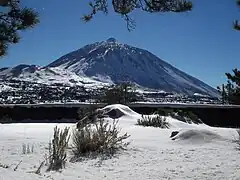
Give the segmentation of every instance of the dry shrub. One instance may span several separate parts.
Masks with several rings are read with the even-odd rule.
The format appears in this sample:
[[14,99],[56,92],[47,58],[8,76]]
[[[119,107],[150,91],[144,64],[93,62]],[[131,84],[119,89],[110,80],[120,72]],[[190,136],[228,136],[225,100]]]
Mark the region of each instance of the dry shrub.
[[119,150],[125,150],[127,146],[130,143],[126,143],[123,141],[130,137],[131,136],[126,133],[120,136],[120,129],[117,128],[118,121],[114,120],[112,124],[106,121],[106,123],[103,119],[99,119],[99,121],[92,125],[90,125],[86,126],[74,131],[72,136],[73,142],[73,153],[75,158],[84,157],[88,156],[92,157],[99,154],[108,155],[113,155]]
[[67,149],[70,136],[68,135],[69,133],[69,128],[66,127],[64,130],[60,130],[57,126],[54,129],[54,135],[52,140],[49,144],[49,166],[47,170],[49,171],[52,170],[57,170],[61,169],[65,167],[66,159],[67,155],[66,151]]
[[147,127],[152,127],[165,128],[169,128],[169,124],[166,120],[166,117],[163,117],[159,115],[153,116],[154,117],[148,116],[143,116],[143,114],[141,119],[138,119],[137,124],[138,125],[144,126]]

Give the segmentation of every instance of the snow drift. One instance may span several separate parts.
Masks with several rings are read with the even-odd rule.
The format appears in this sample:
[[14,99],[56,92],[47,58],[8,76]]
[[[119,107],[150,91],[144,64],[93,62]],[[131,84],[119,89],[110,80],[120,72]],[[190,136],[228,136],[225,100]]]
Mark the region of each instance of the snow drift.
[[[118,119],[122,122],[126,122],[126,119],[128,119],[128,122],[132,122],[132,124],[136,124],[138,119],[142,118],[142,117],[148,116],[152,117],[157,116],[157,114],[149,115],[144,115],[137,113],[127,106],[119,104],[115,104],[113,105],[109,105],[99,110],[103,111],[103,115],[113,119]],[[189,120],[187,121],[181,121],[173,118],[169,116],[170,117],[166,117],[166,120],[169,124],[171,128],[190,128],[203,127],[201,126],[205,127],[208,125],[202,124],[204,123],[200,124],[194,123],[194,122]]]
[[174,140],[187,140],[193,142],[209,142],[213,140],[220,140],[223,138],[218,134],[209,130],[203,129],[188,129],[186,130],[181,130],[177,135],[172,137],[171,139]]
[[114,118],[114,119],[122,117],[135,118],[139,118],[141,115],[137,113],[131,109],[127,106],[119,104],[115,104],[113,105],[109,105],[101,109],[104,113],[104,114],[109,116],[110,118]]
[[[224,137],[224,132],[226,133],[223,128],[218,128],[219,132],[216,132],[216,128],[211,127],[203,123],[194,123],[194,121],[181,121],[177,119],[171,118],[173,117],[166,117],[166,120],[169,124],[170,130],[178,131],[178,134],[170,138],[173,140],[183,141],[191,143],[205,143],[217,140],[228,140],[232,138],[236,135],[236,132],[231,131],[231,136],[229,136],[229,132],[226,132],[228,136]],[[104,113],[104,115],[110,118],[111,119],[119,119],[119,122],[122,127],[122,124],[127,125],[136,125],[138,119],[142,118],[141,114],[137,113],[127,106],[119,104],[115,104],[113,105],[109,105],[101,109]],[[148,116],[153,117],[158,115],[142,115],[144,116]],[[169,130],[169,136],[171,133]]]

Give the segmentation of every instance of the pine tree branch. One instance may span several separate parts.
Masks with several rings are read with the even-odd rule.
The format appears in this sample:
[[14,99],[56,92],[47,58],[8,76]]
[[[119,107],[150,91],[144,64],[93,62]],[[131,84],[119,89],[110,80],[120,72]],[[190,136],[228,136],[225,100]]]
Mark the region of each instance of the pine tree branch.
[[238,20],[235,20],[233,24],[234,29],[240,31],[240,24]]
[[39,23],[39,16],[37,12],[30,8],[21,8],[20,5],[20,1],[18,0],[8,0],[8,2],[6,3],[2,3],[2,8],[6,8],[6,12],[1,12],[0,15],[0,56],[3,56],[7,54],[8,46],[13,43],[18,43],[20,38],[18,34],[19,31],[22,31],[33,27]]
[[[234,29],[240,31],[240,25],[239,20],[235,20],[233,24]],[[240,0],[237,0],[236,4],[238,4],[236,5],[240,7]]]
[[240,6],[240,0],[238,0],[237,3],[238,6]]
[[[123,17],[127,24],[127,28],[129,31],[135,28],[136,26],[135,21],[128,15],[134,10],[139,8],[143,11],[151,13],[158,13],[173,12],[178,13],[182,12],[191,11],[193,6],[191,1],[183,0],[112,0],[112,5],[115,12],[119,14]],[[94,2],[90,2],[89,4],[92,10],[89,14],[84,15],[82,18],[85,22],[89,22],[97,12],[101,11],[106,14],[108,13],[108,7],[107,0],[94,0]]]
[[11,21],[7,19],[8,18],[4,15],[1,15],[0,18],[0,22],[3,21],[6,23],[11,23]]

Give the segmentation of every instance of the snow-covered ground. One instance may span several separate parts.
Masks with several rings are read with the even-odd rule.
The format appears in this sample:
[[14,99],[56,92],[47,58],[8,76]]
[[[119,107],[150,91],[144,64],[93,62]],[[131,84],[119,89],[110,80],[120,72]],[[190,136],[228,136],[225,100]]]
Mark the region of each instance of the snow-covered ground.
[[[36,170],[44,159],[44,155],[48,153],[47,149],[49,141],[52,137],[53,129],[57,124],[0,124],[0,164],[6,164],[12,166],[7,169],[0,167],[0,180],[49,180],[65,180],[88,179],[98,180],[107,179],[115,180],[119,179],[130,180],[144,180],[148,179],[155,180],[162,180],[166,179],[183,180],[187,179],[192,180],[196,179],[203,180],[207,179],[211,180],[218,179],[234,180],[240,179],[240,151],[236,150],[236,145],[232,142],[237,137],[237,133],[235,129],[215,128],[202,124],[198,125],[194,124],[188,124],[169,117],[166,118],[170,125],[170,129],[163,129],[147,127],[143,127],[135,125],[137,121],[141,116],[127,107],[120,105],[105,106],[105,110],[110,110],[113,108],[120,110],[124,115],[119,120],[119,125],[122,129],[122,133],[126,132],[131,135],[130,140],[131,142],[127,151],[122,152],[114,158],[105,160],[100,165],[97,159],[74,163],[67,162],[66,167],[62,172],[46,172],[42,170],[41,176],[30,172]],[[34,150],[32,154],[22,154],[22,143],[34,145]],[[175,141],[170,138],[171,132],[175,130],[180,130],[179,134],[175,137]],[[74,129],[76,124],[58,124],[59,127],[69,126]],[[12,171],[21,160],[22,162],[16,171]],[[68,160],[72,156],[69,153]]]
[[110,83],[99,82],[101,81],[96,81],[88,77],[84,76],[79,76],[72,72],[59,68],[44,68],[32,73],[26,72],[21,74],[17,79],[24,79],[24,81],[37,82],[37,83],[48,84],[53,84],[58,83],[67,85],[72,86],[83,86],[87,88],[91,87],[92,88],[96,87],[95,86],[99,87],[108,86],[109,84]]
[[4,91],[13,90],[17,90],[17,88],[14,88],[10,86],[2,84],[0,84],[0,92]]

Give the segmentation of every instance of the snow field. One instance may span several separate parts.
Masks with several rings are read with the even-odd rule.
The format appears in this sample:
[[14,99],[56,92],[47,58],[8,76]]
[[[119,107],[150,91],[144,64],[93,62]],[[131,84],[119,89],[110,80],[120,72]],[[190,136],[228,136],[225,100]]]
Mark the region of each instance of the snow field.
[[[111,159],[104,160],[99,165],[99,159],[93,159],[81,162],[73,163],[67,162],[66,167],[62,172],[46,172],[42,169],[41,176],[31,172],[36,170],[44,159],[44,155],[48,153],[47,147],[53,133],[53,128],[57,125],[63,128],[67,125],[74,129],[76,124],[0,124],[0,164],[10,165],[9,169],[0,168],[0,180],[46,180],[50,179],[59,180],[86,179],[101,180],[99,179],[120,180],[124,179],[135,180],[144,180],[149,179],[153,180],[166,179],[182,180],[207,179],[211,180],[218,179],[234,180],[240,179],[240,151],[236,150],[236,145],[232,141],[237,137],[237,133],[235,129],[219,128],[212,127],[202,124],[198,125],[194,124],[188,124],[169,117],[166,118],[170,125],[170,129],[163,129],[148,127],[143,127],[135,125],[138,119],[141,115],[122,105],[111,105],[102,109],[106,110],[117,109],[125,114],[119,120],[119,126],[122,130],[122,134],[126,132],[132,136],[128,139],[131,143],[126,151],[121,152]],[[22,143],[34,145],[34,152],[30,154],[22,154]],[[175,136],[175,140],[170,139],[171,131],[181,131]],[[12,171],[21,160],[22,162],[16,171]],[[68,158],[70,160],[71,154],[69,149]]]

